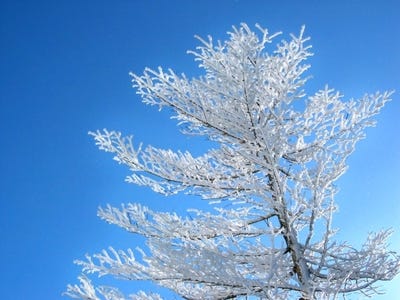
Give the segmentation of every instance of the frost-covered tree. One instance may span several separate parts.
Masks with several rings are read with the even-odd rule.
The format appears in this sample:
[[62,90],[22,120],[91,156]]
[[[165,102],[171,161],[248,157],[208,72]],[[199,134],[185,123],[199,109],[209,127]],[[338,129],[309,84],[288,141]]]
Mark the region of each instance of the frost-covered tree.
[[[360,99],[344,101],[341,94],[327,87],[308,97],[303,89],[307,79],[303,74],[310,68],[305,62],[312,54],[302,31],[288,41],[281,41],[273,52],[267,50],[274,36],[257,25],[258,33],[251,30],[246,24],[233,29],[227,41],[214,43],[210,37],[205,40],[199,38],[201,45],[191,53],[204,71],[204,76],[192,79],[169,71],[145,69],[143,76],[132,74],[134,86],[146,104],[172,108],[184,134],[205,136],[217,146],[197,158],[189,153],[134,145],[131,137],[124,137],[118,132],[104,130],[91,133],[100,149],[114,153],[117,161],[128,166],[132,172],[126,181],[139,185],[150,187],[153,191],[166,195],[181,193],[197,195],[208,201],[211,209],[206,211],[191,209],[189,218],[172,213],[156,212],[140,204],[126,204],[119,208],[109,206],[99,209],[98,214],[104,220],[147,238],[147,248],[139,251],[110,249],[77,262],[85,273],[96,273],[131,280],[148,280],[174,291],[184,299],[238,299],[250,296],[254,299],[333,299],[356,291],[370,296],[377,292],[375,285],[378,281],[391,280],[400,270],[400,256],[387,250],[386,241],[390,234],[389,230],[369,235],[364,245],[358,250],[334,239],[335,231],[332,227],[332,216],[336,209],[334,198],[337,191],[335,182],[347,169],[346,160],[353,151],[356,143],[364,137],[365,128],[375,124],[373,118],[389,99],[391,92],[366,95]],[[92,299],[128,299],[115,288],[94,287],[86,275],[81,275],[81,285],[69,285],[67,294],[73,298]],[[140,292],[129,299],[161,299],[159,295]]]

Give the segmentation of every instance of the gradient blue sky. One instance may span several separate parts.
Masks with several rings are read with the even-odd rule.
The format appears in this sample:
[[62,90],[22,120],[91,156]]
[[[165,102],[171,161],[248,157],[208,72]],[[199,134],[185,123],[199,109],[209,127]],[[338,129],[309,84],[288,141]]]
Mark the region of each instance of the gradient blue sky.
[[[307,87],[310,93],[327,84],[341,91],[348,97],[358,97],[377,90],[394,89],[398,91],[379,117],[378,127],[367,130],[367,139],[361,142],[349,162],[350,170],[340,180],[341,193],[337,197],[340,207],[334,224],[342,229],[338,237],[358,245],[369,231],[392,226],[396,232],[391,240],[392,248],[400,251],[400,144],[399,134],[400,90],[400,5],[398,1],[257,1],[231,0],[189,1],[79,0],[36,1],[2,0],[0,4],[1,45],[0,50],[0,128],[1,136],[0,159],[1,176],[0,187],[0,216],[1,298],[14,300],[61,299],[67,283],[75,283],[80,269],[72,264],[73,259],[82,258],[85,253],[93,253],[112,245],[123,248],[139,246],[143,241],[96,218],[97,206],[109,203],[115,205],[130,201],[140,201],[157,210],[184,211],[185,207],[199,205],[196,200],[165,199],[146,190],[126,184],[123,180],[128,171],[112,161],[110,156],[97,150],[87,133],[91,130],[106,128],[120,130],[147,144],[176,149],[193,149],[197,153],[202,152],[201,140],[182,137],[167,112],[158,113],[157,109],[144,106],[131,87],[128,71],[141,73],[144,67],[164,66],[189,75],[200,74],[191,57],[184,52],[197,46],[194,34],[202,36],[209,34],[224,40],[232,25],[245,22],[251,25],[258,23],[274,32],[282,30],[286,34],[299,31],[301,25],[305,24],[315,55],[310,61],[314,78]],[[400,277],[390,284],[386,284],[388,294],[373,299],[400,299]],[[132,291],[141,285],[132,284]]]

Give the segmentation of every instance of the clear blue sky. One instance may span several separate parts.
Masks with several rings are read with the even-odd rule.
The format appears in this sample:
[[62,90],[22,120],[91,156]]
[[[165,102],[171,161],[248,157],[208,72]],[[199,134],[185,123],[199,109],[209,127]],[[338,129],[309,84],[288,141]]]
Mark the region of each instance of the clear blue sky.
[[[397,93],[378,118],[378,126],[368,130],[367,140],[362,141],[350,160],[350,170],[340,180],[341,192],[338,197],[340,211],[336,216],[335,225],[341,228],[340,237],[357,245],[369,231],[392,226],[396,231],[391,241],[393,249],[400,251],[400,115],[400,5],[398,1],[269,1],[219,0],[199,1],[71,0],[43,1],[1,0],[0,5],[1,46],[0,51],[0,130],[1,134],[0,163],[1,176],[0,187],[0,215],[1,299],[23,300],[60,299],[67,283],[75,283],[80,269],[72,264],[73,259],[82,258],[85,253],[94,253],[111,245],[118,247],[134,247],[142,241],[113,226],[104,223],[96,217],[97,206],[107,203],[118,205],[123,202],[140,201],[156,209],[181,211],[187,206],[197,206],[197,202],[180,202],[177,198],[169,200],[123,182],[127,169],[112,162],[110,155],[98,151],[87,134],[89,130],[108,128],[135,135],[136,139],[157,146],[201,151],[200,141],[181,137],[167,112],[158,113],[156,109],[144,106],[130,86],[129,70],[140,74],[145,66],[156,67],[160,65],[193,75],[197,75],[196,65],[185,52],[197,45],[194,34],[202,36],[209,34],[225,40],[227,30],[243,21],[251,25],[259,23],[271,31],[298,32],[302,24],[306,25],[306,33],[310,35],[315,55],[310,61],[314,78],[308,87],[311,92],[327,84],[341,91],[348,97],[358,97],[377,90],[396,89]],[[400,299],[400,277],[391,284],[386,286],[389,294],[374,299]]]

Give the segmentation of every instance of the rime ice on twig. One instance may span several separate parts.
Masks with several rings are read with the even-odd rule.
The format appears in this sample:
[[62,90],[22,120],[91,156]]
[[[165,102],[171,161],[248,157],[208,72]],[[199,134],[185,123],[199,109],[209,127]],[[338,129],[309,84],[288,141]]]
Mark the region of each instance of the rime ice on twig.
[[[182,192],[197,195],[211,202],[215,213],[192,210],[192,217],[183,218],[173,213],[158,213],[138,204],[128,204],[118,208],[108,206],[99,210],[99,216],[106,221],[147,238],[148,254],[139,249],[140,259],[129,249],[125,251],[111,249],[78,262],[87,273],[110,274],[119,278],[139,280],[151,280],[174,291],[185,299],[228,299],[253,296],[263,299],[334,299],[339,295],[355,292],[371,295],[376,293],[375,283],[382,280],[390,280],[399,272],[400,260],[398,255],[387,250],[386,243],[390,230],[370,235],[360,251],[346,244],[337,242],[333,239],[335,231],[331,227],[336,189],[334,183],[347,169],[346,160],[359,140],[364,137],[365,128],[375,124],[373,118],[390,98],[390,92],[367,95],[358,100],[344,101],[341,94],[327,87],[308,97],[303,89],[307,79],[303,74],[310,68],[304,61],[312,55],[302,29],[299,36],[291,36],[291,41],[282,41],[274,51],[268,51],[272,38],[267,31],[259,27],[261,34],[256,33],[243,23],[239,28],[233,28],[229,40],[223,43],[199,38],[201,45],[191,53],[206,73],[203,77],[191,80],[172,71],[146,69],[142,76],[132,74],[134,86],[146,104],[172,108],[184,133],[202,135],[219,144],[218,148],[210,150],[202,156],[194,157],[189,153],[133,145],[132,138],[124,138],[119,132],[99,131],[92,134],[100,149],[114,153],[117,161],[128,166],[133,171],[126,181],[136,184],[147,186],[156,192],[168,195]],[[94,288],[86,277],[81,277],[81,286],[69,286],[68,295],[84,299],[99,299]],[[114,289],[97,289],[106,299],[125,299]],[[141,292],[132,299],[156,299],[160,296],[149,296]],[[236,205],[218,207],[219,201]]]

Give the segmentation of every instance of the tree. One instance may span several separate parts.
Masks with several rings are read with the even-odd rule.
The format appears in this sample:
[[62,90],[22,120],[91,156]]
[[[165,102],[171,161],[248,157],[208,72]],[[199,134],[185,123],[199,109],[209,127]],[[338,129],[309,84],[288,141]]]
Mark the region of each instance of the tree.
[[[98,215],[106,221],[147,238],[147,252],[141,250],[138,258],[131,249],[125,251],[110,249],[77,262],[86,273],[95,273],[133,280],[149,280],[172,290],[185,299],[235,299],[250,296],[262,299],[332,299],[357,291],[369,296],[376,293],[375,285],[378,281],[390,280],[400,272],[400,255],[387,250],[386,242],[391,230],[370,234],[360,250],[334,240],[335,230],[331,227],[333,214],[337,208],[333,200],[337,190],[335,182],[347,169],[346,160],[353,151],[356,143],[364,137],[365,128],[375,124],[373,118],[389,100],[391,92],[378,93],[355,100],[344,101],[341,94],[327,87],[307,97],[303,89],[307,79],[304,74],[309,68],[304,61],[312,55],[302,29],[299,36],[291,36],[290,41],[281,41],[274,52],[268,53],[267,47],[275,36],[257,25],[258,33],[253,32],[245,23],[238,29],[234,27],[227,42],[214,44],[210,36],[207,40],[199,38],[201,45],[192,53],[205,73],[203,77],[190,80],[183,75],[179,76],[172,71],[146,69],[141,77],[132,73],[134,86],[146,104],[172,108],[184,134],[205,136],[219,146],[196,158],[189,153],[148,147],[134,146],[131,137],[124,137],[118,132],[104,130],[91,133],[100,149],[114,153],[116,161],[128,166],[132,172],[126,181],[139,185],[150,187],[153,191],[166,195],[181,193],[197,195],[209,202],[210,211],[190,210],[191,217],[182,217],[172,213],[155,212],[140,204],[128,204],[118,208],[109,206],[99,209]],[[67,294],[73,298],[92,299],[126,299],[117,289],[101,287],[96,289],[84,274],[80,279],[82,285],[69,285]],[[161,299],[159,295],[140,293],[132,299]]]

